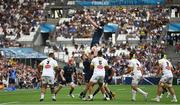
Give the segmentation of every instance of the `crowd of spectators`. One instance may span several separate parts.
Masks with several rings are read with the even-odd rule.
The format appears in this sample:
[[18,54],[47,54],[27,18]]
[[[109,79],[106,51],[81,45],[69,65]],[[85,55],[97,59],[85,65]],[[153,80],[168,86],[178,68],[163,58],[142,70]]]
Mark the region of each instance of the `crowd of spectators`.
[[21,35],[30,35],[32,31],[34,33],[40,22],[46,21],[46,19],[44,15],[45,0],[0,0],[0,40],[0,46],[4,48],[5,47],[23,47],[20,43],[16,41],[19,38],[23,36]]
[[37,74],[37,70],[33,68],[32,67],[19,62],[18,60],[12,59],[7,59],[3,57],[1,57],[0,60],[0,82],[2,82],[5,86],[6,88],[8,85],[9,73],[11,70],[15,70],[16,72],[16,86],[18,86],[18,88],[34,88],[38,87]]
[[[137,45],[132,46],[131,44],[127,43],[123,43],[116,45],[110,46],[105,44],[101,44],[95,47],[95,50],[94,50],[94,46],[91,50],[86,46],[86,47],[82,45],[81,46],[75,45],[74,51],[73,49],[71,53],[68,48],[65,49],[66,55],[66,56],[69,55],[69,57],[66,57],[65,58],[65,62],[66,62],[68,58],[71,57],[75,59],[75,64],[77,65],[76,67],[84,68],[82,64],[83,60],[76,59],[82,57],[84,54],[91,53],[91,51],[96,51],[97,50],[101,49],[103,51],[104,55],[104,57],[108,60],[110,65],[115,67],[116,71],[116,76],[119,76],[123,74],[123,73],[127,68],[129,57],[128,57],[130,52],[136,52],[136,56],[138,60],[142,63],[145,70],[145,75],[149,77],[150,76],[155,76],[157,72],[156,66],[156,62],[160,59],[162,53],[168,52],[167,51],[167,47],[166,43],[162,42],[158,43],[153,43],[143,42],[145,43],[140,43]],[[173,65],[176,69],[177,70],[176,75],[180,75],[178,63],[173,63]],[[172,59],[169,60],[172,62]]]
[[44,10],[43,12],[44,1],[42,0],[0,0],[0,31],[1,35],[16,35],[18,39],[22,34],[25,35],[30,35],[30,31],[31,32],[35,31],[35,27],[37,26],[38,22],[42,22],[41,21],[46,18],[45,17],[43,14]]
[[148,38],[160,38],[161,35],[165,35],[163,33],[163,29],[169,21],[170,16],[169,15],[170,11],[168,8],[164,8],[160,6],[153,6],[149,7],[138,7],[118,8],[120,7],[114,8],[100,8],[96,9],[94,8],[83,10],[77,10],[74,15],[70,17],[70,21],[66,21],[57,25],[57,33],[56,31],[57,36],[62,36],[66,38],[76,37],[79,38],[85,37],[83,38],[91,37],[92,34],[94,29],[90,23],[84,18],[86,14],[90,14],[91,17],[98,23],[101,21],[105,21],[105,23],[113,23],[118,24],[120,28],[119,33],[120,34],[124,34],[138,36],[141,38],[139,39]]

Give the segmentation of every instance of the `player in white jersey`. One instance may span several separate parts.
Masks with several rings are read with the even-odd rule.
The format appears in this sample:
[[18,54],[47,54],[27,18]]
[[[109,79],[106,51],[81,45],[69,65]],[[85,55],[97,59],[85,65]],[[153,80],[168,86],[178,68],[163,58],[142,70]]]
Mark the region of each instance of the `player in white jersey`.
[[88,89],[89,91],[89,99],[87,100],[93,100],[92,90],[95,83],[98,83],[99,87],[100,87],[105,100],[109,100],[108,96],[107,98],[106,95],[105,90],[103,85],[104,81],[105,73],[105,69],[106,69],[110,68],[108,66],[107,60],[102,57],[103,55],[102,56],[102,51],[98,51],[97,57],[93,58],[91,63],[91,67],[94,71],[89,83]]
[[141,93],[144,97],[145,100],[147,100],[147,95],[149,94],[145,92],[139,88],[138,89],[138,84],[142,77],[143,71],[143,67],[140,62],[136,59],[135,58],[135,54],[131,52],[130,55],[130,59],[127,71],[124,73],[127,74],[132,73],[133,76],[132,77],[131,90],[132,88],[132,99],[130,100],[135,101],[136,101],[136,94],[137,92]]
[[157,64],[158,66],[158,74],[163,74],[160,80],[158,86],[156,99],[155,97],[153,100],[154,101],[160,102],[160,96],[163,90],[163,88],[169,89],[168,90],[173,97],[172,102],[177,102],[177,98],[176,97],[175,92],[172,86],[173,79],[173,75],[172,71],[174,71],[173,67],[170,61],[166,59],[165,55],[163,53],[161,56],[162,59],[159,60]]
[[41,92],[41,96],[40,101],[43,101],[44,99],[44,95],[46,91],[47,87],[47,85],[49,85],[51,90],[52,98],[53,101],[56,101],[56,99],[54,91],[54,87],[55,75],[58,73],[56,73],[58,68],[58,64],[56,60],[52,59],[54,58],[54,54],[53,53],[49,53],[49,57],[41,62],[38,66],[39,78],[42,83]]

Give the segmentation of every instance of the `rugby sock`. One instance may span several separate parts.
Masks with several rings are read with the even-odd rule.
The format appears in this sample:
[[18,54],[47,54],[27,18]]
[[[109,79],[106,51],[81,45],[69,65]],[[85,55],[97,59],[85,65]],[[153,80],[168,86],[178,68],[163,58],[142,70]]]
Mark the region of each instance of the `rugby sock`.
[[44,93],[41,93],[41,99],[44,99]]
[[99,88],[97,88],[93,94],[94,97],[99,91]]
[[156,98],[159,99],[160,99],[160,96],[157,95]]
[[85,90],[81,92],[80,95],[80,96],[85,97],[87,92],[87,90],[86,92]]
[[108,95],[110,99],[112,99],[112,95],[109,91],[108,94]]
[[137,88],[137,91],[142,94],[144,94],[142,95],[148,94],[139,88]]
[[52,94],[52,99],[56,99],[56,98],[55,94]]
[[103,94],[104,98],[106,98],[106,94]]
[[72,94],[73,90],[74,92],[74,87],[73,89],[72,87],[69,93],[70,94]]
[[132,99],[135,100],[136,100],[136,91],[132,89]]
[[176,95],[173,95],[173,99],[177,100]]
[[89,98],[92,99],[93,97],[93,95],[89,95]]

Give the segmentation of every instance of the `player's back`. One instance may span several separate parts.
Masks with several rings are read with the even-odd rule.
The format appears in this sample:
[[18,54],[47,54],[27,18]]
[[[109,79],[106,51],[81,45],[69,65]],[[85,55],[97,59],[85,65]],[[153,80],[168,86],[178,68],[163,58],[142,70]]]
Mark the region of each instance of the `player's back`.
[[43,69],[42,76],[54,76],[55,73],[54,68],[58,66],[57,63],[57,61],[52,58],[48,58],[44,60],[39,64],[43,66]]
[[171,70],[173,66],[172,65],[170,61],[164,58],[159,60],[159,64],[162,69],[163,75],[166,75],[172,77],[173,75]]
[[100,74],[105,75],[105,68],[104,67],[108,65],[107,60],[102,57],[95,57],[92,61],[91,63],[94,67],[94,74]]
[[141,70],[142,66],[140,62],[136,59],[131,59],[130,62],[130,64],[133,69],[132,73],[133,71],[133,75],[137,75],[142,76],[142,74]]

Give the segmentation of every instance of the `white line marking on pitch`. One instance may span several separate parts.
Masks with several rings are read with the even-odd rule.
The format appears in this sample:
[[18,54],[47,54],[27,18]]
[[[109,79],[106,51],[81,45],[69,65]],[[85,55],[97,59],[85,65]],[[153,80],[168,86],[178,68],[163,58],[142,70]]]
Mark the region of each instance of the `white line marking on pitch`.
[[17,104],[19,102],[7,102],[5,103],[1,103],[0,105],[4,105],[13,104]]

